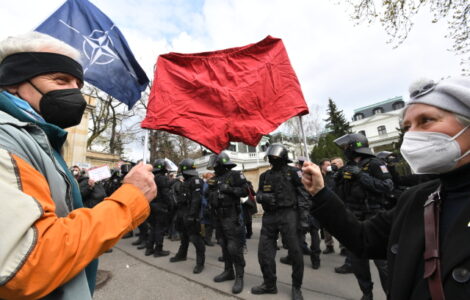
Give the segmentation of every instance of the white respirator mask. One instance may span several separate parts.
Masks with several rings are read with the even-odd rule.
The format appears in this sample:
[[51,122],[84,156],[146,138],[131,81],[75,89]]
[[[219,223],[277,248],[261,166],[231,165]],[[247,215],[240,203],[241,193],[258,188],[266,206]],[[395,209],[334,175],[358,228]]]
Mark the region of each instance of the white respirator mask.
[[409,165],[415,174],[440,174],[448,172],[455,169],[458,161],[470,153],[470,149],[461,156],[461,151],[460,146],[456,140],[461,135],[470,127],[470,124],[452,137],[443,133],[433,132],[406,132],[404,136],[403,142],[400,150],[402,155]]

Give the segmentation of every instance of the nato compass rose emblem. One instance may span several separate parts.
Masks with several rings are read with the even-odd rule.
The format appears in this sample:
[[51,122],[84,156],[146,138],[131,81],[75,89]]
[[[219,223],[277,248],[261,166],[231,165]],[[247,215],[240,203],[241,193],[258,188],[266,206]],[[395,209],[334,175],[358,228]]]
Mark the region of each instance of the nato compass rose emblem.
[[83,35],[80,31],[66,23],[62,20],[58,20],[63,24],[70,29],[74,31],[78,34],[82,36],[83,40],[82,51],[85,56],[88,60],[88,64],[84,67],[84,74],[92,65],[105,65],[111,63],[116,59],[119,60],[119,58],[113,50],[114,44],[112,40],[109,35],[109,31],[113,30],[116,25],[112,25],[108,31],[97,30],[93,30],[88,36]]

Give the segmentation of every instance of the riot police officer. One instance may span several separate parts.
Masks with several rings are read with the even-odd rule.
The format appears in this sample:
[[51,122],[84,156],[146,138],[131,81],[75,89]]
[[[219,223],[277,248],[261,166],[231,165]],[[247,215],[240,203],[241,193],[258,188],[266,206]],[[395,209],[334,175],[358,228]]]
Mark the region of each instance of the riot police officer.
[[121,177],[120,170],[115,168],[114,167],[111,171],[111,177],[105,181],[104,182],[104,186],[106,193],[107,196],[109,196],[120,187],[122,183],[121,184],[122,179]]
[[298,238],[298,229],[297,196],[299,188],[303,188],[301,181],[301,173],[293,167],[288,166],[289,161],[287,149],[281,144],[271,144],[267,150],[267,156],[272,167],[271,169],[261,174],[259,181],[259,186],[256,198],[257,202],[262,205],[264,212],[262,219],[262,226],[258,249],[258,258],[264,280],[261,285],[252,288],[252,293],[255,294],[277,293],[275,256],[276,254],[276,241],[280,231],[288,247],[288,255],[292,261],[292,299],[296,300],[303,299],[301,289],[304,268],[303,257]]
[[[145,242],[147,238],[147,222],[145,221],[140,225],[138,226],[139,230],[140,231],[138,240],[132,242],[132,245],[138,246],[138,249],[143,249],[145,246]],[[118,183],[112,188],[118,188],[122,183],[123,178],[129,173],[133,166],[135,166],[135,163],[125,163],[120,166],[120,177]],[[130,231],[123,236],[122,239],[125,239],[133,237],[134,235],[133,231]],[[112,190],[113,193],[116,190]]]
[[[386,194],[393,190],[393,183],[392,178],[384,162],[377,158],[375,156],[369,148],[367,139],[363,134],[347,134],[335,140],[334,143],[342,149],[347,160],[346,165],[341,169],[336,177],[335,190],[337,194],[344,202],[346,207],[353,212],[358,219],[363,221],[372,217],[379,212],[384,210],[385,198]],[[362,299],[364,300],[373,298],[372,292],[373,286],[370,273],[369,260],[356,257],[353,253],[347,250],[347,254],[350,259],[353,272],[358,281],[360,288],[363,293]],[[373,260],[377,267],[382,287],[387,295],[386,287],[388,274],[387,264],[385,260]]]
[[439,178],[434,174],[420,174],[400,175],[397,169],[396,170],[397,165],[400,161],[400,157],[396,154],[392,152],[388,151],[382,151],[378,153],[377,152],[376,157],[382,160],[386,165],[392,177],[394,185],[393,191],[386,196],[386,209],[392,209],[396,204],[402,193],[408,188],[422,183],[428,181]]
[[149,218],[150,234],[146,246],[146,250],[145,255],[149,257],[152,253],[154,257],[160,257],[169,255],[170,251],[163,250],[164,233],[167,231],[169,224],[169,215],[172,209],[172,203],[169,195],[170,185],[170,180],[167,175],[169,166],[165,159],[157,159],[154,163],[154,167],[153,172],[155,176],[155,181],[158,187],[158,196],[150,203],[151,213]]
[[215,218],[216,230],[219,234],[219,241],[222,248],[224,263],[224,271],[213,279],[216,283],[236,279],[232,288],[232,293],[237,294],[241,292],[243,288],[243,279],[245,262],[243,254],[243,243],[240,237],[244,234],[244,226],[240,221],[241,206],[240,198],[248,196],[248,186],[244,175],[237,171],[231,170],[237,165],[230,160],[230,158],[227,153],[223,152],[218,155],[215,154],[211,155],[208,165],[208,169],[214,169],[216,175],[208,180],[209,190],[209,203],[213,214]]
[[205,258],[205,245],[201,233],[200,215],[202,191],[202,180],[198,176],[193,159],[184,159],[179,165],[180,172],[184,178],[184,182],[176,187],[177,209],[177,215],[176,226],[181,235],[181,243],[178,251],[176,255],[170,259],[170,262],[186,261],[189,242],[190,240],[196,248],[196,265],[192,272],[196,274],[201,273],[204,268]]

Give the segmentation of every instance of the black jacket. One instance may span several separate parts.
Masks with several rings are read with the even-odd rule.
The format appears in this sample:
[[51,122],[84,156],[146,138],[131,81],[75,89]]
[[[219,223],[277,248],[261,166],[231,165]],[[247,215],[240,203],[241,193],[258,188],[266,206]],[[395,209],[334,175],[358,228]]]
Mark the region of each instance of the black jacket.
[[81,196],[82,194],[82,199],[84,206],[88,208],[92,208],[106,198],[106,190],[101,182],[96,182],[93,187],[90,187],[88,183],[89,178],[85,176],[81,176],[78,180]]
[[[335,192],[343,201],[350,210],[357,212],[369,214],[374,214],[379,211],[384,209],[386,194],[393,190],[393,183],[392,178],[385,165],[380,159],[374,158],[364,158],[357,164],[353,162],[349,161],[346,166],[340,169],[335,179]],[[348,171],[351,168],[356,168],[360,172],[355,175]]]
[[169,178],[165,174],[157,173],[154,178],[156,184],[158,188],[158,192],[157,196],[150,204],[153,212],[158,213],[169,213],[173,208],[172,206],[173,204],[170,197],[170,193],[171,183]]
[[[424,261],[423,257],[424,249],[424,225],[423,206],[429,195],[438,188],[440,181],[435,180],[411,188],[404,193],[395,208],[389,211],[381,212],[374,217],[363,222],[358,221],[350,211],[346,210],[341,200],[326,187],[312,198],[314,205],[312,213],[322,224],[325,228],[350,250],[360,257],[371,258],[387,259],[389,266],[389,292],[388,299],[398,300],[407,299],[419,300],[430,299],[427,282],[423,278]],[[454,218],[455,220],[441,244],[441,267],[446,299],[470,299],[470,192],[467,192],[469,200]]]
[[175,192],[176,192],[177,204],[179,215],[192,221],[199,220],[201,209],[202,192],[203,182],[198,176],[192,176],[185,179],[183,183],[176,183]]
[[264,210],[267,211],[278,208],[295,207],[298,205],[298,195],[303,188],[303,184],[301,182],[301,170],[287,165],[279,169],[270,169],[260,175],[258,191],[256,197],[258,203],[262,204]]
[[210,205],[212,209],[225,208],[232,208],[240,206],[240,198],[248,196],[248,185],[246,179],[242,173],[238,171],[231,170],[227,170],[224,174],[220,175],[216,175],[208,180],[209,189],[207,191]]

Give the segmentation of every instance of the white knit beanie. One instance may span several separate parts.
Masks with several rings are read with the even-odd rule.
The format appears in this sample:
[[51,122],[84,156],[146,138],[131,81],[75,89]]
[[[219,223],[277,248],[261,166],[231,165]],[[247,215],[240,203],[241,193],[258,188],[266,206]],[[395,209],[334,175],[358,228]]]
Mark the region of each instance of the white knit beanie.
[[437,83],[431,80],[419,80],[412,84],[409,89],[410,95],[410,101],[407,105],[418,104],[425,104],[434,106],[470,118],[470,79],[461,77],[459,78],[453,78],[445,79]]

